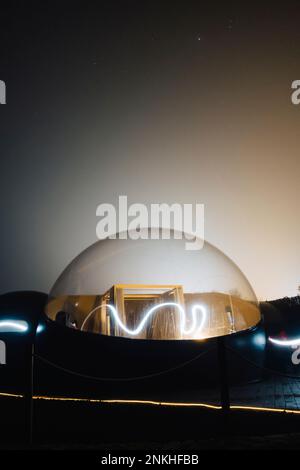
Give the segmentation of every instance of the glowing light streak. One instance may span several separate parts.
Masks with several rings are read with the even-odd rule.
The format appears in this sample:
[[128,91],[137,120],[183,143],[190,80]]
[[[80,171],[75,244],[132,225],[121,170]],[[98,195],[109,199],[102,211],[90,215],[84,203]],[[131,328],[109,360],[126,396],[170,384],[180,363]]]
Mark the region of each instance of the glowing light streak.
[[286,347],[298,345],[300,346],[300,338],[291,340],[281,340],[270,337],[267,339],[272,343],[282,347]]
[[[134,336],[138,335],[142,331],[146,324],[149,318],[158,310],[164,307],[174,307],[178,309],[180,314],[180,330],[183,335],[192,335],[196,330],[198,334],[203,329],[206,319],[207,315],[205,307],[201,305],[197,304],[192,307],[192,325],[188,329],[186,325],[187,324],[186,313],[182,306],[177,303],[173,302],[161,303],[163,304],[156,305],[149,310],[145,315],[138,326],[134,329],[129,329],[121,320],[117,311],[115,307],[109,304],[103,304],[93,309],[88,315],[81,326],[81,330],[83,331],[84,327],[91,316],[97,311],[103,307],[108,308],[111,312],[116,322],[121,329],[129,335]],[[200,325],[197,325],[197,311],[201,311],[201,318]]]
[[20,320],[15,321],[13,320],[2,320],[4,321],[0,321],[0,332],[20,332],[22,333],[27,331],[28,330],[28,326],[27,322]]
[[8,393],[4,392],[0,392],[0,397],[4,397],[17,398],[24,398],[24,395],[18,394]]
[[[147,405],[171,407],[201,407],[211,409],[220,410],[222,409],[221,405],[215,405],[207,403],[181,402],[168,402],[148,400],[104,399],[83,398],[69,397],[41,396],[33,396],[33,400],[58,401],[62,401],[83,402],[87,403],[110,404]],[[300,410],[284,408],[272,408],[256,406],[238,405],[231,405],[230,409],[234,410],[266,412],[294,414],[300,414]],[[13,394],[11,393],[0,392],[0,397],[24,398],[24,395]]]

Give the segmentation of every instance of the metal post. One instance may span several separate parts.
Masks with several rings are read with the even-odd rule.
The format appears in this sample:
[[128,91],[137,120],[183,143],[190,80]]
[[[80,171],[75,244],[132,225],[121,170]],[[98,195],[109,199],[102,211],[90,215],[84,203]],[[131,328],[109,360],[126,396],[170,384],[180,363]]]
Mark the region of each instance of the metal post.
[[33,442],[33,378],[34,356],[34,342],[29,346],[28,359],[28,367],[26,381],[26,387],[24,395],[25,404],[26,436],[26,440],[31,446]]
[[219,371],[220,382],[221,402],[222,410],[224,418],[224,423],[226,427],[228,421],[228,417],[230,409],[230,399],[229,392],[228,375],[227,358],[225,341],[225,337],[219,337],[217,340],[218,355]]

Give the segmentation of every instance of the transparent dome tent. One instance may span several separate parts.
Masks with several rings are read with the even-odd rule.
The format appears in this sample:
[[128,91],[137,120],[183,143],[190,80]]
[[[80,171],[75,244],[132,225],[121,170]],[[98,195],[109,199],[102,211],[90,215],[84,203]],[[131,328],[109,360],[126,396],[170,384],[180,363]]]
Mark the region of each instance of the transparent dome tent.
[[134,339],[153,340],[200,340],[232,334],[252,328],[259,323],[261,318],[258,303],[253,289],[239,268],[219,250],[205,241],[202,249],[194,250],[187,249],[185,235],[178,232],[171,232],[171,236],[167,238],[169,231],[144,229],[140,233],[141,238],[133,240],[129,233],[119,235],[114,239],[100,240],[81,253],[63,272],[51,290],[46,307],[46,314],[52,320],[71,328],[94,334]]

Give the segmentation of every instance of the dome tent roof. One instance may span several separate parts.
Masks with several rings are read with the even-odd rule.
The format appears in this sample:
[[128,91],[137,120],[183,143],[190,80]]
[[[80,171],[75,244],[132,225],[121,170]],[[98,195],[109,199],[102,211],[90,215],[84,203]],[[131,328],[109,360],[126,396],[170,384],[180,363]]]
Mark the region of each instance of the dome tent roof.
[[[241,329],[246,329],[259,321],[260,317],[256,296],[249,282],[236,264],[217,248],[205,241],[201,250],[186,250],[186,239],[177,232],[172,232],[168,239],[162,238],[168,234],[163,229],[158,229],[156,235],[158,239],[150,238],[150,229],[143,229],[141,238],[133,240],[128,232],[127,238],[121,238],[100,240],[85,250],[70,263],[58,279],[50,292],[47,313],[52,319],[56,319],[58,309],[71,315],[77,328],[85,329],[90,322],[89,330],[103,334],[132,336],[153,337],[153,330],[164,330],[167,337],[180,336],[178,330],[183,319],[178,318],[186,312],[186,331],[191,325],[193,314],[189,313],[194,305],[198,305],[198,325],[203,323],[204,309],[207,330],[205,336],[216,336],[213,332],[213,324],[220,320],[219,331],[234,332],[235,328],[233,324],[236,316]],[[139,331],[139,335],[130,335],[129,331],[136,331],[149,309],[153,311],[151,315],[151,326],[145,324],[144,330],[152,328],[152,332]],[[116,314],[120,321],[119,327],[104,325],[100,317],[105,302],[105,312],[109,311],[110,321],[116,323]],[[172,329],[164,324],[168,321],[173,323]],[[157,307],[159,303],[167,308]],[[90,320],[86,320],[93,310]],[[205,333],[203,325],[201,336]],[[121,323],[125,328],[120,328]]]

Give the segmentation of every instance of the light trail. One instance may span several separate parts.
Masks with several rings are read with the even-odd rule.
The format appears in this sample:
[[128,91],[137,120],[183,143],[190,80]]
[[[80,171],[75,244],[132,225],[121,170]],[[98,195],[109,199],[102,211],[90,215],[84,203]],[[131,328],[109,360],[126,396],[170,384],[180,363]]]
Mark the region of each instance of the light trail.
[[[32,396],[33,400],[76,402],[94,403],[103,404],[146,405],[152,406],[173,407],[196,407],[218,410],[222,410],[222,406],[207,403],[187,402],[173,402],[149,400],[142,400],[112,399],[99,399],[87,398],[65,397],[43,396]],[[241,405],[230,405],[230,410],[251,411],[294,414],[300,414],[300,410],[297,410],[285,408],[278,408]],[[24,398],[24,395],[20,395],[0,392],[0,397]]]
[[[187,323],[186,312],[180,304],[173,302],[161,303],[163,304],[156,305],[149,310],[141,321],[137,328],[133,329],[129,329],[122,321],[119,316],[117,309],[113,306],[109,304],[103,304],[93,309],[88,315],[84,321],[81,327],[82,332],[87,322],[95,312],[104,307],[110,310],[116,322],[121,329],[126,333],[131,336],[136,336],[142,331],[146,324],[149,318],[158,310],[164,307],[174,307],[178,309],[180,314],[180,330],[183,335],[191,335],[196,333],[200,333],[204,326],[207,316],[206,310],[204,306],[197,304],[192,307],[192,325],[187,329]],[[201,311],[201,320],[199,325],[197,325],[197,311]]]
[[0,332],[26,332],[28,329],[28,323],[22,320],[2,320],[4,321],[0,321]]
[[291,340],[281,340],[270,337],[267,339],[272,343],[282,347],[286,347],[299,345],[300,347],[300,338]]

